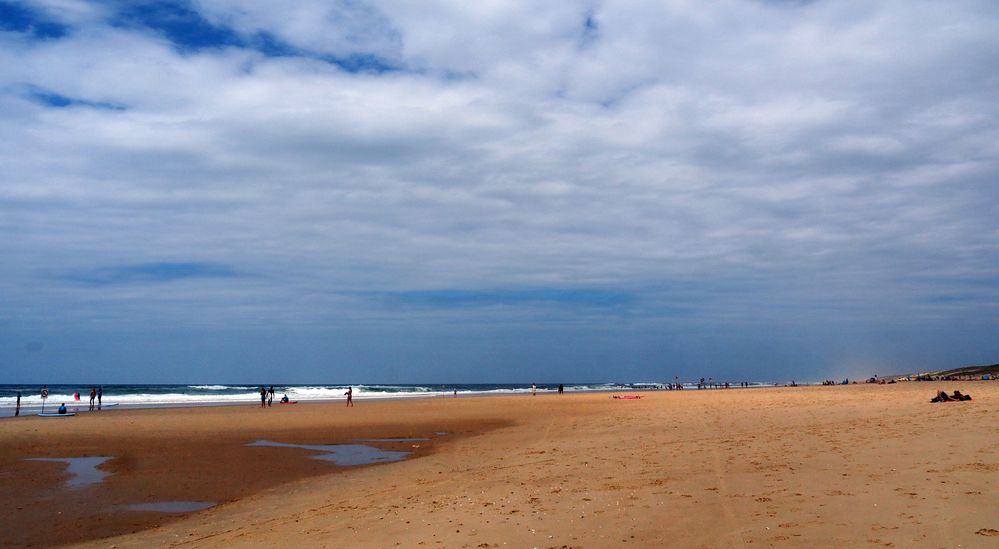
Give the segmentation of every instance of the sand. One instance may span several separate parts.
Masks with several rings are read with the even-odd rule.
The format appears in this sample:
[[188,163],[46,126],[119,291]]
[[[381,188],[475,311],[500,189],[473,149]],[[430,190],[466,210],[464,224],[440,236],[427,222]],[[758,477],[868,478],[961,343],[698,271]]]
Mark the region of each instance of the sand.
[[[0,421],[1,529],[7,546],[70,544],[100,547],[233,546],[384,547],[652,547],[802,546],[996,547],[999,539],[999,449],[999,382],[954,382],[644,393],[642,400],[614,400],[607,393],[360,402],[352,410],[335,404],[303,404],[263,410],[253,407],[106,411],[67,419],[11,418]],[[378,437],[418,437],[429,441],[374,443],[381,448],[415,452],[407,461],[347,468],[312,459],[308,450],[244,446],[254,440],[323,444]],[[113,456],[101,469],[114,473],[98,485],[67,490],[63,464],[23,461],[26,457]],[[160,501],[213,501],[221,504],[205,511],[176,515],[121,510],[127,504]],[[972,402],[929,404],[937,388],[962,390],[975,398]]]

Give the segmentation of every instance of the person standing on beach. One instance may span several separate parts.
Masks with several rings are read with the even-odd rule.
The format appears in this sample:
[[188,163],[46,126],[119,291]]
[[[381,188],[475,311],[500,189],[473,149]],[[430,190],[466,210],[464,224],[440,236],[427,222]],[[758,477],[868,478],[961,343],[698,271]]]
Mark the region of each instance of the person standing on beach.
[[347,398],[347,404],[346,404],[348,407],[353,406],[352,399],[352,386],[349,386],[347,391],[343,394],[345,394]]
[[558,394],[563,394],[564,392],[564,386],[563,384],[559,384],[558,389]]
[[16,397],[16,402],[15,417],[19,416],[21,404],[21,399],[22,395],[20,391],[18,391]]
[[537,390],[536,384],[532,384],[532,396],[536,396],[536,388]]
[[274,397],[275,393],[274,388],[273,386],[270,386],[268,390],[268,398],[267,405],[271,407]]
[[96,388],[91,387],[91,393],[90,391],[89,410],[93,411],[95,407],[95,402],[97,391],[96,393]]
[[261,402],[261,408],[264,408],[266,405],[267,392],[264,386],[260,386],[259,390]]
[[97,392],[97,402],[98,410],[100,410],[102,405],[103,386],[99,386]]

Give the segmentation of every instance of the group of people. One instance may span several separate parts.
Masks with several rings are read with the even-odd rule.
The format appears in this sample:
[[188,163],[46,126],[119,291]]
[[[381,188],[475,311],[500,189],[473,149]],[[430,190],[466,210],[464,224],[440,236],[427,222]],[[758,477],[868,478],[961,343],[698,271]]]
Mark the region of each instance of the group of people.
[[[96,409],[100,409],[102,405],[103,390],[103,386],[98,387],[92,387],[90,392],[89,405],[89,411],[95,411],[95,399],[96,401]],[[74,397],[74,401],[80,401],[80,392],[75,392]]]
[[259,390],[261,402],[261,408],[272,405],[275,393],[274,387],[265,388],[264,386],[260,386]]
[[929,402],[935,403],[940,402],[963,401],[968,401],[972,400],[971,396],[963,394],[958,390],[954,390],[950,396],[943,390],[937,392],[937,395]]
[[[275,390],[273,386],[266,387],[260,386],[259,390],[261,401],[261,408],[272,406],[275,394]],[[283,403],[289,403],[289,397],[285,393],[279,401]]]
[[[103,390],[103,385],[96,387],[92,387],[89,396],[89,411],[101,410],[102,406]],[[16,401],[15,416],[20,416],[20,410],[22,393],[18,391],[16,397]],[[49,397],[49,390],[46,384],[41,390],[40,394],[43,401],[43,408],[45,399]],[[66,403],[61,403],[57,411],[58,414],[67,414]],[[81,400],[80,393],[75,391],[74,396],[74,400],[78,402]]]

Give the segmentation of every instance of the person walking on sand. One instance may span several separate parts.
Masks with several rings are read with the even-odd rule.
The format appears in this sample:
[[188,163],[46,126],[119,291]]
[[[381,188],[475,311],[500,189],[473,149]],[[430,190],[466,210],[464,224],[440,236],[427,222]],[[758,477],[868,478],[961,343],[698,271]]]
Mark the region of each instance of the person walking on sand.
[[268,390],[268,398],[267,405],[271,407],[274,397],[275,393],[274,388],[273,386],[270,386]]
[[15,417],[19,416],[21,404],[21,399],[22,395],[20,391],[18,391],[16,397],[16,402]]
[[95,409],[96,390],[97,389],[92,387],[91,390],[90,395],[89,406],[89,410],[92,411]]
[[347,398],[347,400],[346,404],[348,407],[353,406],[352,399],[352,386],[349,386],[347,391],[343,394],[345,394]]
[[267,392],[264,386],[260,386],[259,391],[261,402],[261,408],[264,408],[266,405]]

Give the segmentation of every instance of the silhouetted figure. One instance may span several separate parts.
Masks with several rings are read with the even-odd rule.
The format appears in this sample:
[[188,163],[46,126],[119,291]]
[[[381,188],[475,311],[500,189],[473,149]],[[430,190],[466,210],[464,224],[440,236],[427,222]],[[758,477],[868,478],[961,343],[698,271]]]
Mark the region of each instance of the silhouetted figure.
[[268,396],[267,405],[271,407],[274,397],[275,393],[274,388],[273,386],[270,386],[268,390]]
[[347,402],[346,404],[348,407],[353,406],[352,399],[352,386],[349,386],[347,391],[343,394],[345,394],[347,398]]
[[266,406],[267,392],[267,391],[264,386],[260,386],[259,391],[261,402],[261,408],[264,408]]
[[16,402],[15,417],[19,416],[21,404],[21,399],[22,395],[20,391],[18,391],[16,397]]
[[95,409],[95,401],[97,393],[95,388],[92,387],[90,394],[89,405],[89,410],[92,411]]
[[944,391],[938,391],[937,395],[930,401],[934,403],[941,402],[948,402],[954,400]]

